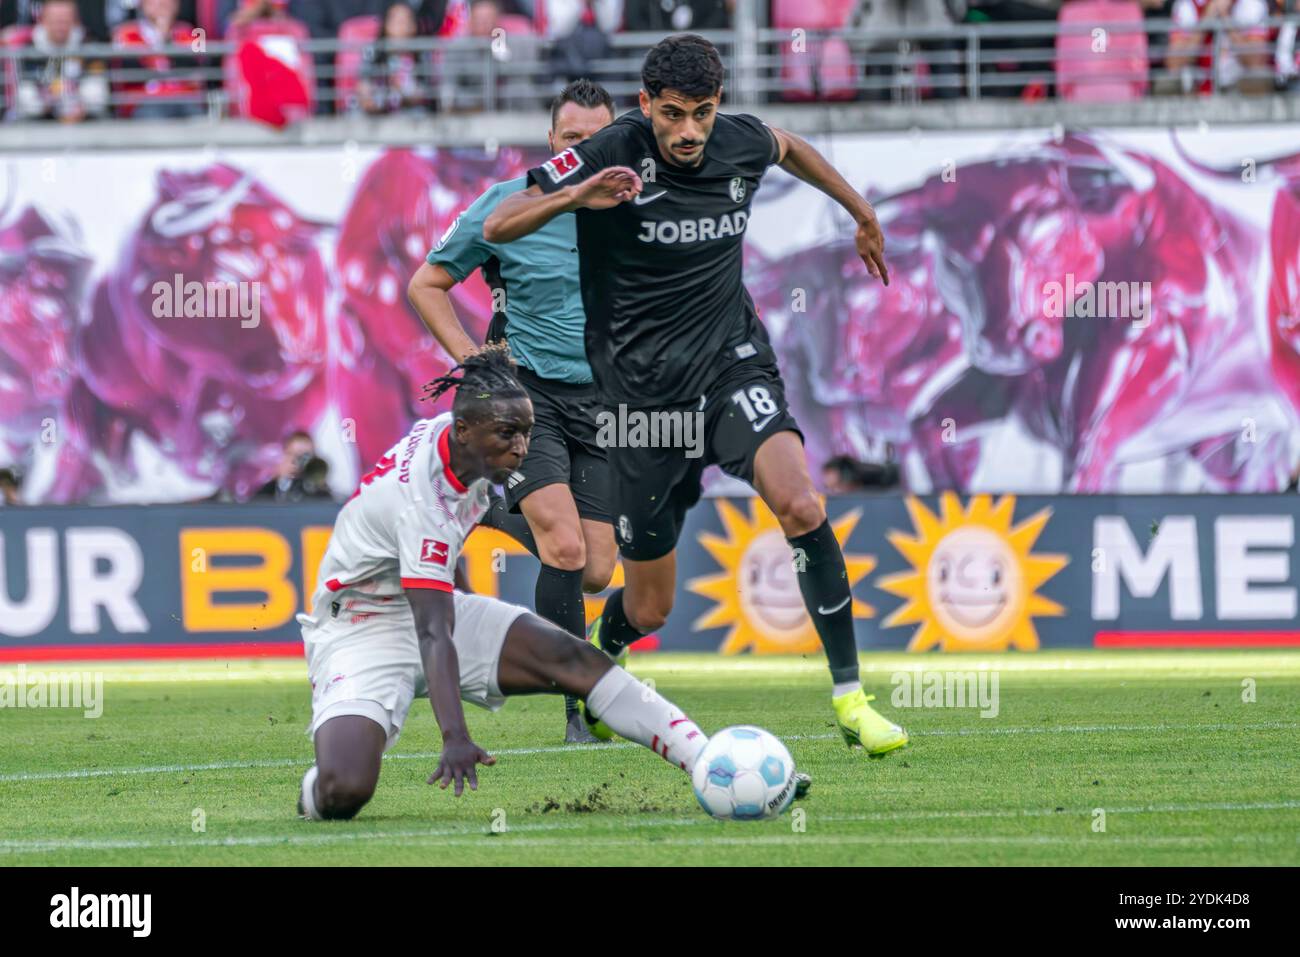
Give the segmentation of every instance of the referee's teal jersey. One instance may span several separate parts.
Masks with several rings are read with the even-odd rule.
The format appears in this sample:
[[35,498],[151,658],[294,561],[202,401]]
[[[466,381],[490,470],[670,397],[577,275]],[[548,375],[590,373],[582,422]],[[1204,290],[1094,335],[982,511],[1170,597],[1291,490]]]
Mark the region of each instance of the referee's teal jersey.
[[493,185],[460,214],[425,258],[429,264],[441,266],[459,282],[495,257],[505,289],[506,337],[518,363],[543,378],[578,384],[592,383],[592,373],[586,358],[584,342],[585,316],[581,294],[574,213],[560,214],[537,231],[510,243],[496,244],[483,239],[483,222],[505,197],[527,187],[525,176]]

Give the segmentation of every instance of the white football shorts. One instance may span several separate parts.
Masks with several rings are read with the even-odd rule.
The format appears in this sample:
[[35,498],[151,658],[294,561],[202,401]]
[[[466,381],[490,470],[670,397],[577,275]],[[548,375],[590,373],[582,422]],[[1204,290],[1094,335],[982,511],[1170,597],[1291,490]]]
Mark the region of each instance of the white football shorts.
[[[311,682],[313,715],[307,734],[311,737],[326,720],[343,715],[363,715],[379,723],[387,735],[387,749],[396,743],[414,697],[428,695],[412,614],[408,606],[380,614],[352,615],[345,610],[320,620],[299,614]],[[498,663],[508,628],[529,609],[484,596],[466,594],[454,592],[455,624],[452,638],[459,660],[461,700],[495,712],[506,701],[497,683]]]

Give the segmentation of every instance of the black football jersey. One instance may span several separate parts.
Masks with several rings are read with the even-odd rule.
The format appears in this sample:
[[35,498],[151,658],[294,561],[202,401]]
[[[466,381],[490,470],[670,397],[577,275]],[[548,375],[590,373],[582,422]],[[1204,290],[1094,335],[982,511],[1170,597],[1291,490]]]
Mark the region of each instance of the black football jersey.
[[552,193],[612,166],[628,166],[643,179],[643,191],[635,199],[606,210],[578,209],[576,218],[587,355],[600,396],[608,402],[643,407],[697,400],[736,363],[776,365],[768,339],[742,281],[743,240],[754,194],[766,169],[777,160],[779,149],[775,136],[757,117],[718,114],[700,166],[687,168],[669,164],[658,152],[650,121],[637,110],[625,114],[584,142],[562,152],[528,173],[529,182]]

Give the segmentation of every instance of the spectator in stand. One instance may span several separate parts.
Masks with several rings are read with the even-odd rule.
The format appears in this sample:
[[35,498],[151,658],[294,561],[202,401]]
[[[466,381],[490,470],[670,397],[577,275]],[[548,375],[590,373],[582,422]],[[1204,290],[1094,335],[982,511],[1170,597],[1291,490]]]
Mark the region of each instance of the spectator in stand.
[[[88,42],[110,42],[112,31],[136,15],[139,0],[77,0],[79,15]],[[0,28],[18,24],[31,25],[35,23],[39,12],[40,0],[0,0]],[[194,22],[198,0],[185,0],[181,5],[180,18],[188,22]]]
[[439,34],[452,40],[471,38],[480,42],[473,44],[450,44],[440,53],[440,98],[442,109],[483,109],[485,66],[482,39],[493,40],[486,54],[497,60],[500,65],[495,94],[499,109],[531,109],[538,105],[537,89],[529,67],[538,61],[538,38],[532,33],[507,32],[502,26],[502,15],[518,15],[516,7],[507,6],[503,0],[448,0]]
[[1276,86],[1280,90],[1294,89],[1300,81],[1300,63],[1297,58],[1297,33],[1300,26],[1297,16],[1300,12],[1300,0],[1274,0],[1273,16],[1290,18],[1279,29],[1274,53],[1275,79]]
[[55,118],[62,122],[79,122],[88,118],[102,116],[108,108],[109,89],[104,62],[77,55],[79,48],[85,45],[85,31],[80,22],[76,4],[71,0],[44,0],[30,45],[46,57],[21,60],[18,94],[18,115],[25,119]]
[[309,497],[319,497],[323,488],[325,496],[329,494],[325,482],[329,466],[315,455],[314,443],[310,435],[301,429],[288,434],[283,442],[282,455],[274,476],[254,494],[254,499],[279,503],[300,501]]
[[[585,77],[599,84],[606,78],[595,65],[596,61],[609,58],[614,54],[607,34],[617,29],[621,10],[621,0],[601,4],[594,0],[585,0],[575,3],[565,0],[558,4],[547,4],[547,35],[554,37],[551,53],[553,74],[559,82],[566,84]],[[558,21],[552,19],[552,6],[557,7]]]
[[363,110],[375,114],[408,110],[423,111],[427,100],[427,81],[419,54],[410,50],[388,50],[389,41],[410,40],[418,36],[418,25],[414,9],[404,0],[394,0],[384,10],[381,31],[378,41],[363,50],[358,92]]
[[309,116],[313,108],[315,74],[311,67],[311,56],[301,45],[308,37],[307,27],[293,14],[290,0],[245,0],[244,5],[231,16],[226,28],[226,41],[238,39],[234,56],[236,76],[235,83],[238,113],[280,129]]
[[[967,22],[1043,23],[1044,35],[1039,37],[990,39],[981,41],[982,72],[983,95],[998,97],[1020,97],[1026,93],[1026,86],[1015,74],[1028,73],[1054,75],[1054,29],[1046,22],[1055,23],[1059,16],[1062,0],[968,0]],[[1041,52],[1042,60],[999,60],[998,51],[1013,51],[1019,56],[1030,50]],[[1042,97],[1047,95],[1046,84],[1035,83],[1034,88]],[[1002,81],[1012,78],[1016,81],[988,84],[992,74]]]
[[[182,75],[189,64],[159,53],[150,55],[141,55],[136,62],[129,61],[126,65],[154,71],[160,75],[143,82],[124,86],[122,92],[141,102],[120,108],[122,115],[143,119],[167,119],[194,116],[203,112],[203,84],[199,81]],[[115,44],[125,50],[156,50],[170,45],[190,47],[195,39],[194,27],[177,19],[180,0],[141,0],[138,17],[116,31]]]
[[1185,95],[1196,92],[1209,92],[1212,85],[1207,77],[1198,78],[1196,67],[1211,33],[1200,28],[1201,21],[1229,19],[1235,28],[1228,33],[1229,47],[1220,59],[1218,82],[1220,88],[1236,87],[1239,92],[1256,94],[1273,92],[1273,55],[1268,43],[1269,31],[1264,21],[1271,15],[1267,0],[1175,0],[1171,11],[1176,29],[1169,35],[1169,53],[1166,60],[1167,70],[1176,77],[1177,91]]
[[417,19],[421,35],[434,36],[446,35],[443,29],[446,18],[448,0],[421,0],[416,7]]
[[301,20],[296,14],[298,10],[298,4],[294,4],[287,0],[240,0],[238,8],[233,11],[224,25],[227,32],[233,27],[241,27],[259,20]]
[[586,21],[589,11],[596,27],[605,34],[617,33],[622,26],[624,0],[545,0],[546,37],[554,41],[570,36],[581,23]]
[[384,13],[386,3],[382,0],[309,0],[303,3],[291,5],[293,14],[307,25],[313,38],[336,38],[344,22],[357,16],[378,16]]
[[624,11],[624,29],[628,31],[648,31],[660,33],[729,29],[735,6],[734,0],[625,0]]
[[474,0],[469,4],[466,31],[467,35],[477,37],[491,37],[493,33],[500,25],[500,20],[502,13],[501,4],[496,0]]
[[[421,35],[451,37],[469,36],[470,28],[471,8],[476,0],[420,0],[416,9]],[[532,0],[499,0],[493,4],[497,9],[497,15],[522,16],[532,20]]]
[[[387,0],[290,0],[289,14],[304,23],[313,39],[337,39],[344,22],[359,16],[382,17]],[[319,51],[313,55],[316,75],[322,78],[330,77],[336,55],[330,52]],[[320,104],[328,110],[332,109],[335,98],[326,96]]]
[[10,469],[0,469],[0,507],[9,506],[17,506],[21,504],[20,495],[20,483],[14,471]]
[[[860,0],[850,17],[849,24],[856,32],[889,29],[907,29],[926,30],[950,28],[963,19],[966,12],[966,0]],[[878,44],[869,42],[861,53],[878,52],[887,44],[898,49],[901,60],[905,60],[915,46],[929,62],[933,95],[938,98],[955,98],[961,95],[960,77],[965,72],[959,56],[965,45],[963,40],[922,40],[882,41]],[[888,67],[870,67],[867,72],[888,77],[894,72]],[[890,99],[890,90],[877,90],[869,99]]]

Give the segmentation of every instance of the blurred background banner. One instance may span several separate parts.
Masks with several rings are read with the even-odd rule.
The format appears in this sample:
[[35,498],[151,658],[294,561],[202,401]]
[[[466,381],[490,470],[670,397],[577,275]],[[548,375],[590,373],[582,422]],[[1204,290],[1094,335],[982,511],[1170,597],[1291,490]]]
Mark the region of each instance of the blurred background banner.
[[[903,488],[915,492],[1119,493],[1277,491],[1287,487],[1300,447],[1300,125],[1233,128],[858,134],[819,138],[815,143],[880,210],[893,278],[888,289],[870,280],[855,253],[851,225],[831,202],[778,170],[765,181],[747,228],[746,280],[774,340],[814,467],[834,455],[896,463]],[[0,463],[24,474],[22,499],[29,504],[245,500],[272,477],[287,433],[310,432],[336,497],[350,494],[359,475],[429,406],[417,400],[423,383],[446,370],[447,359],[405,301],[406,281],[461,210],[490,184],[521,174],[544,154],[517,149],[415,150],[349,146],[10,155],[0,181]],[[481,337],[491,317],[492,293],[477,275],[450,293],[469,331]]]
[[[860,648],[983,652],[1078,647],[1299,647],[1295,496],[964,496],[948,493],[937,497],[879,495],[830,497],[829,516],[845,550]],[[0,524],[0,661],[36,661],[66,658],[239,657],[302,654],[295,614],[304,611],[337,509],[328,504],[7,509]],[[769,510],[757,499],[713,498],[691,511],[679,549],[680,584],[675,613],[664,630],[641,641],[635,649],[821,655],[797,589],[791,550]],[[467,541],[463,565],[472,590],[524,604],[531,598],[537,565],[513,540],[482,527]],[[588,599],[588,619],[598,615],[603,598]]]

